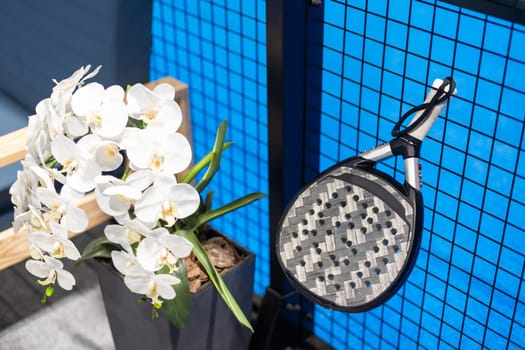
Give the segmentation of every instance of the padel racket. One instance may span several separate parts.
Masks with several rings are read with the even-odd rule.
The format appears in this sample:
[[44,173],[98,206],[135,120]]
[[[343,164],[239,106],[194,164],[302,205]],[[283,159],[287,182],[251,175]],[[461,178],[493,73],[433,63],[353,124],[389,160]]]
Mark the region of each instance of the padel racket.
[[[419,157],[421,143],[445,104],[455,92],[455,83],[450,77],[443,80],[437,79],[424,103],[410,110],[402,116],[392,130],[393,139],[387,143],[337,164],[325,171],[303,189],[293,200],[282,216],[278,229],[277,248],[278,259],[284,271],[298,291],[313,301],[323,306],[343,311],[354,312],[366,311],[381,304],[393,296],[407,278],[416,260],[420,245],[423,221],[423,204],[420,190]],[[392,156],[402,156],[404,160],[405,183],[401,184],[392,177],[376,169],[375,163]],[[415,112],[415,116],[407,127],[402,124]]]

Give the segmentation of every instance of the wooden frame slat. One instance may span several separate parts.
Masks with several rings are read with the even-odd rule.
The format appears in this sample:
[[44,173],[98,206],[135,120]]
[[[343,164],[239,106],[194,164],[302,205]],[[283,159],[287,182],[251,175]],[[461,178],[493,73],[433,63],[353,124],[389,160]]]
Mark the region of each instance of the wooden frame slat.
[[25,146],[26,141],[27,137],[27,126],[0,137],[0,168],[13,163],[19,161],[24,158],[26,153]]
[[[0,232],[0,271],[28,258],[29,257],[27,231],[23,229],[15,234],[12,227]],[[23,159],[26,153],[25,148],[27,133],[27,128],[23,128],[0,137],[0,167],[14,163]],[[188,85],[170,77],[166,77],[155,81],[145,84],[148,88],[152,89],[161,83],[167,83],[171,85],[175,88],[176,94],[175,99],[181,107],[183,117],[183,121],[179,131],[186,136],[191,144],[191,122],[189,110],[189,102]],[[88,228],[85,232],[109,219],[107,215],[100,211],[95,199],[94,193],[88,193],[79,205],[87,214],[89,221]],[[77,235],[70,233],[70,237]]]

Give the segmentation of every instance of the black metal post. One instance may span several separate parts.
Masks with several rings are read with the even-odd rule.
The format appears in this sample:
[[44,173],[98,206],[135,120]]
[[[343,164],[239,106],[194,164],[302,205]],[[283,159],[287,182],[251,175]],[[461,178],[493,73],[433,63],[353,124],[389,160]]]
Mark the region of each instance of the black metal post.
[[[307,47],[309,33],[314,33],[322,38],[322,7],[307,1],[268,0],[266,4],[268,104],[268,120],[270,203],[270,272],[271,284],[264,295],[251,345],[251,349],[269,349],[272,343],[275,328],[281,314],[284,296],[291,291],[277,259],[275,251],[277,230],[281,215],[290,199],[298,192],[305,182],[306,144],[311,148],[318,149],[318,138],[308,140],[306,130],[307,122],[310,127],[320,124],[320,92],[315,96],[307,90],[307,81],[320,82],[320,76],[308,76],[307,63],[310,59],[320,63],[322,55],[320,45],[318,50]],[[299,336],[304,336],[305,330],[304,315],[309,314],[313,306],[297,296],[293,303],[300,306],[292,317],[287,317]],[[306,110],[307,100],[308,106],[317,105],[317,115],[307,114]],[[318,159],[309,159],[308,163],[310,167]],[[310,11],[316,11],[316,16],[311,16]],[[312,18],[317,19],[309,24]]]

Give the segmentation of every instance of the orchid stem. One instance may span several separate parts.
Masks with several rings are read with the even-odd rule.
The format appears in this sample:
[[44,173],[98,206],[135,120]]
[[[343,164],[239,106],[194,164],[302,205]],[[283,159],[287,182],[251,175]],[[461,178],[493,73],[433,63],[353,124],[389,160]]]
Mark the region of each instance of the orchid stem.
[[50,156],[45,162],[46,166],[49,168],[55,168],[53,167],[57,164],[57,160],[52,156]]
[[126,180],[128,176],[130,171],[130,167],[128,166],[126,166],[126,167],[123,174],[121,178],[122,181],[125,181]]

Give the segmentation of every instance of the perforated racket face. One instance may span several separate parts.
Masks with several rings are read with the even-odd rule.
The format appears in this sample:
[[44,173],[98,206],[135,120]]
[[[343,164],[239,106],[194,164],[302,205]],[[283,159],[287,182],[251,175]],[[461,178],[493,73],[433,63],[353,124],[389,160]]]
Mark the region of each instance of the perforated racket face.
[[325,174],[299,194],[284,215],[281,221],[277,250],[283,269],[301,291],[315,302],[334,308],[347,311],[363,311],[375,306],[397,289],[407,273],[407,261],[414,252],[413,245],[414,208],[404,194],[390,182],[374,174],[357,168],[341,166]]

